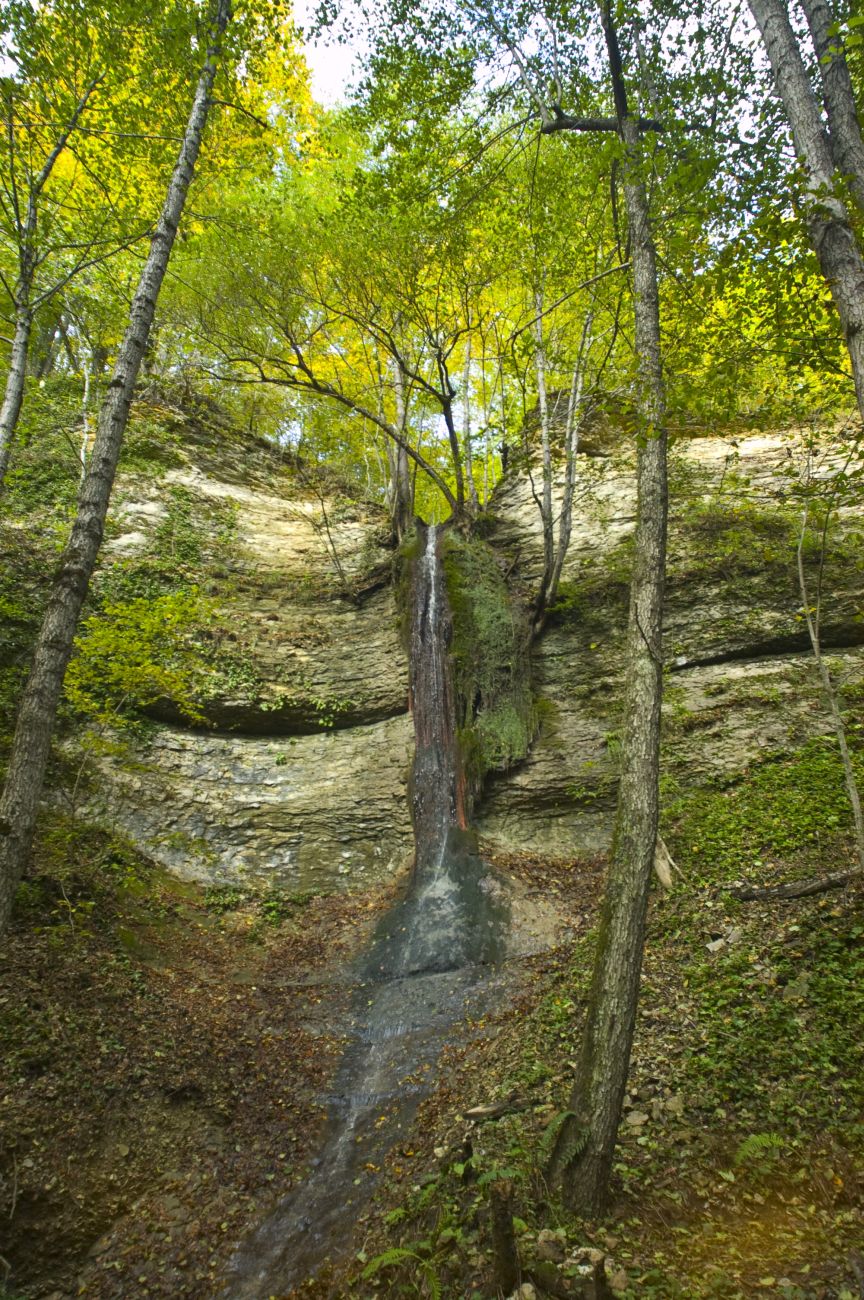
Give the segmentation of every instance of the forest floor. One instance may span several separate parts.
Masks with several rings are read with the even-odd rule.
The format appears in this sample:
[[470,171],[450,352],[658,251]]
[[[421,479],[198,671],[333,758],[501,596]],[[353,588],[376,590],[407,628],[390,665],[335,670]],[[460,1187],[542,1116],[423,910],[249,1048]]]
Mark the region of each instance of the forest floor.
[[254,896],[181,884],[153,868],[120,842],[54,817],[38,843],[34,870],[25,883],[0,972],[0,1035],[3,1065],[0,1119],[0,1252],[8,1296],[213,1296],[230,1255],[262,1207],[298,1178],[323,1129],[326,1087],[341,1054],[340,1027],[350,992],[344,969],[393,895],[299,899]]
[[[607,1219],[590,1225],[570,1218],[543,1182],[544,1131],[567,1106],[590,962],[591,930],[602,878],[600,862],[555,862],[511,856],[495,859],[500,870],[559,911],[570,931],[558,947],[515,960],[508,1004],[448,1046],[411,1134],[390,1153],[376,1197],[358,1226],[349,1259],[292,1295],[494,1297],[487,1186],[505,1177],[512,1182],[522,1273],[538,1295],[578,1295],[586,1267],[602,1251],[614,1292],[627,1297],[784,1297],[788,1300],[856,1300],[861,1293],[848,1257],[864,1245],[864,1062],[864,899],[852,890],[788,903],[735,903],[712,882],[687,881],[654,896],[636,1049]],[[43,831],[0,976],[4,1075],[0,1116],[1,1219],[7,1297],[216,1297],[232,1252],[273,1201],[301,1177],[324,1129],[326,1090],[339,1059],[350,990],[345,970],[394,892],[296,900],[184,886],[152,868],[123,844],[55,816]],[[511,1108],[499,1119],[465,1120],[465,1110],[498,1100]]]
[[[864,896],[860,890],[782,903],[737,903],[714,887],[654,892],[637,1037],[617,1152],[610,1210],[603,1222],[585,1223],[568,1214],[542,1176],[549,1136],[568,1104],[590,967],[591,936],[583,930],[555,951],[529,959],[530,978],[484,1040],[445,1052],[438,1088],[421,1109],[410,1165],[396,1152],[357,1257],[339,1295],[416,1294],[479,1298],[494,1295],[488,1185],[511,1180],[525,1295],[595,1295],[584,1280],[600,1258],[613,1294],[633,1298],[782,1297],[786,1300],[855,1300],[864,1293],[859,1254],[864,1246],[864,1083],[861,1027],[864,1022]],[[566,898],[579,865],[509,858],[497,863]],[[502,1118],[466,1119],[471,1106],[509,1099],[510,1109]]]

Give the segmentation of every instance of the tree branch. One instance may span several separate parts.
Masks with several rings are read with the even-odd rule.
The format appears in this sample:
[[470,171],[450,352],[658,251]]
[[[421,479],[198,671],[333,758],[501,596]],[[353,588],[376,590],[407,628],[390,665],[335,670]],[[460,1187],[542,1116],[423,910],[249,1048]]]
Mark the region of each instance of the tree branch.
[[[541,134],[552,134],[560,131],[599,132],[618,133],[618,120],[612,117],[592,118],[573,117],[564,113],[556,103],[552,107],[554,117],[545,119],[540,128]],[[641,117],[634,120],[640,132],[652,131],[657,132],[665,132],[666,128],[658,119]]]

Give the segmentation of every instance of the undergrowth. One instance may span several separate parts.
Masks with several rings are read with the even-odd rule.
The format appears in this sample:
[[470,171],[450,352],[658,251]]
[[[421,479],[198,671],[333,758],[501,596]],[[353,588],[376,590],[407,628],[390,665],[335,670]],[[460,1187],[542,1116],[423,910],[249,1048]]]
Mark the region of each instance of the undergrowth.
[[[855,1295],[846,1252],[864,1232],[864,1189],[859,1172],[864,1154],[864,916],[860,891],[783,903],[740,903],[728,892],[742,877],[757,883],[820,875],[850,864],[850,827],[838,758],[830,742],[819,739],[753,766],[730,783],[677,797],[666,809],[664,835],[683,874],[671,894],[656,893],[652,903],[637,1036],[614,1169],[612,1205],[606,1218],[593,1224],[573,1218],[544,1179],[546,1139],[569,1105],[593,955],[593,933],[587,930],[528,977],[527,994],[501,1014],[488,1045],[454,1051],[449,1082],[429,1105],[410,1191],[394,1167],[384,1217],[364,1248],[366,1275],[386,1276],[389,1295],[412,1295],[432,1267],[444,1298],[487,1295],[492,1266],[491,1227],[483,1183],[505,1175],[513,1183],[518,1245],[526,1269],[545,1269],[539,1234],[556,1234],[561,1246],[555,1286],[576,1278],[590,1248],[604,1252],[616,1294],[636,1300],[740,1300],[756,1293],[802,1300]],[[469,1130],[471,1157],[467,1160],[455,1100],[516,1097],[523,1109]],[[408,1255],[379,1257],[391,1246],[419,1257],[424,1270]],[[366,1294],[349,1282],[344,1295]]]

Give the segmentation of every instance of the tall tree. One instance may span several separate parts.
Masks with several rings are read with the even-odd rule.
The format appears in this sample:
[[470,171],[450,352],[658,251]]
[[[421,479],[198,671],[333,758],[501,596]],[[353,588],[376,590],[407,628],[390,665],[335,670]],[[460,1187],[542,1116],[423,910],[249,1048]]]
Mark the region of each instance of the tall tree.
[[838,23],[828,0],[801,0],[817,58],[825,108],[830,131],[830,143],[837,169],[845,179],[860,211],[864,215],[864,148],[853,86]]
[[200,150],[225,30],[230,16],[229,0],[217,0],[203,63],[178,158],[130,310],[129,321],[100,412],[95,443],[81,487],[76,518],[61,561],[35,649],[32,667],[20,706],[0,808],[0,935],[7,926],[15,893],[31,846],[62,686],[80,614],[100,548],[110,496],[135,385],[146,348],[160,290]]
[[[186,0],[144,0],[139,4],[113,0],[95,10],[79,0],[53,0],[41,5],[6,4],[0,15],[7,68],[0,84],[3,123],[0,138],[0,285],[7,298],[13,337],[0,418],[0,489],[4,480],[24,394],[30,336],[37,316],[57,318],[57,303],[77,278],[121,253],[153,228],[141,212],[158,213],[166,154],[175,125],[178,82],[186,82],[187,54],[197,16]],[[153,111],[159,114],[159,130],[153,130]]]
[[561,1127],[553,1155],[553,1174],[561,1177],[568,1204],[583,1211],[597,1212],[605,1205],[632,1048],[643,954],[648,898],[655,854],[659,815],[660,716],[662,693],[662,626],[667,522],[666,403],[662,366],[657,263],[644,175],[639,122],[630,110],[616,26],[609,0],[600,3],[617,124],[624,152],[624,189],[632,266],[640,425],[637,450],[637,516],[625,663],[626,671],[620,783],[615,826],[579,1066],[571,1102],[572,1111]]
[[809,239],[831,292],[842,327],[850,359],[859,410],[864,417],[864,260],[855,238],[848,211],[836,186],[834,157],[817,100],[789,16],[785,0],[748,0],[749,7],[762,35],[777,93],[782,103],[805,174],[805,186],[802,202]]
[[8,290],[13,306],[14,333],[11,345],[10,363],[0,413],[0,490],[4,482],[9,460],[12,440],[23,402],[29,345],[34,316],[40,301],[46,301],[46,292],[34,301],[34,282],[39,263],[37,232],[40,201],[57,162],[76,128],[100,79],[97,74],[84,88],[68,119],[59,130],[46,157],[34,173],[28,166],[20,167],[16,154],[15,104],[10,84],[4,88],[4,104],[9,150],[8,182],[4,184],[6,215],[13,234],[17,255],[16,277]]

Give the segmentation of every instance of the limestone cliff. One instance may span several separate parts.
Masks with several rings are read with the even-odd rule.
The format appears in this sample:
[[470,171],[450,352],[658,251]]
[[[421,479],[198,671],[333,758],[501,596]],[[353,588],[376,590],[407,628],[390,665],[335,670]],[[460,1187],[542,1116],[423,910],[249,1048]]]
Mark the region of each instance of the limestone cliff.
[[[206,725],[189,726],[171,699],[162,699],[149,711],[158,719],[143,740],[125,738],[119,749],[97,757],[99,780],[90,783],[89,810],[132,836],[153,857],[183,876],[212,882],[265,883],[287,890],[316,891],[388,876],[403,861],[411,840],[405,788],[410,758],[407,666],[390,578],[392,556],[383,512],[363,504],[335,479],[302,470],[274,447],[240,434],[223,420],[192,421],[175,412],[177,435],[160,474],[126,472],[119,483],[102,573],[126,569],[154,550],[154,537],[171,546],[166,520],[173,501],[211,532],[231,520],[231,541],[209,565],[199,560],[202,589],[217,608],[219,676],[200,705]],[[156,413],[163,424],[171,413]]]
[[[187,429],[174,461],[157,480],[128,473],[121,486],[107,563],[147,550],[175,488],[200,503],[203,517],[214,504],[230,502],[236,523],[230,553],[207,585],[255,689],[239,674],[205,702],[209,726],[182,726],[169,700],[161,701],[150,737],[100,759],[90,807],[131,834],[150,854],[184,876],[219,882],[270,882],[286,890],[327,890],[387,879],[405,860],[411,846],[406,781],[410,751],[407,680],[383,516],[321,480],[313,490],[273,449],[233,432]],[[701,438],[678,444],[673,459],[664,763],[666,789],[678,790],[732,775],[759,757],[827,730],[803,627],[795,571],[795,517],[787,499],[790,444],[782,434],[739,439]],[[619,691],[634,494],[631,460],[625,453],[580,458],[573,538],[557,611],[532,656],[541,728],[527,761],[490,779],[476,812],[480,831],[499,847],[569,856],[606,846],[615,796]],[[491,504],[486,530],[516,589],[528,592],[540,571],[540,521],[527,477],[513,475],[500,486]],[[861,665],[864,628],[857,619],[864,585],[864,556],[848,528],[825,562],[825,639],[851,671]]]

